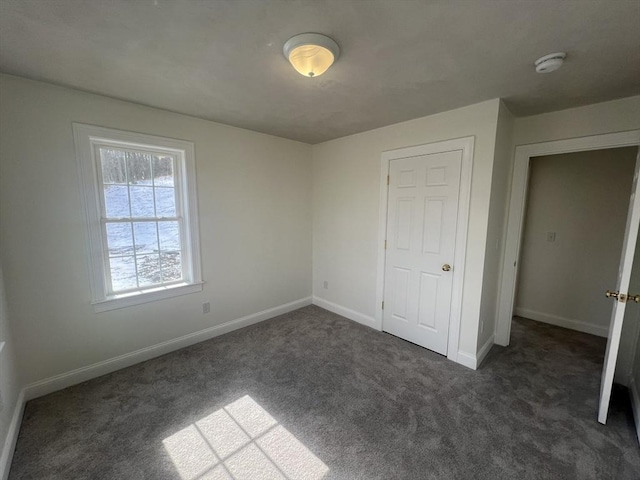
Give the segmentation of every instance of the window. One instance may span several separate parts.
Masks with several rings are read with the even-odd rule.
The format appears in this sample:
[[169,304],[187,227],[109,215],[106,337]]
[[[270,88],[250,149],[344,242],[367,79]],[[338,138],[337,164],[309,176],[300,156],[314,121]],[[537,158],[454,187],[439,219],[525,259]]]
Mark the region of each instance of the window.
[[91,255],[91,279],[92,301],[96,311],[104,311],[202,290],[200,267],[196,204],[194,147],[192,143],[159,137],[131,133],[74,123],[74,134],[84,196],[88,228],[88,242]]

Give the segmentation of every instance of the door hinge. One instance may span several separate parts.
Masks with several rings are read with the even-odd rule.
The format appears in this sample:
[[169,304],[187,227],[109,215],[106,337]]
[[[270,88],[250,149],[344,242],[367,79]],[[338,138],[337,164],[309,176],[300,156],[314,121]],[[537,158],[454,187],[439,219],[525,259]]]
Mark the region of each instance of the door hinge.
[[382,301],[382,310],[384,310],[384,301]]
[[387,175],[387,185],[391,184],[390,183],[390,175]]
[[385,240],[384,243],[384,248],[386,251],[387,247],[387,240]]

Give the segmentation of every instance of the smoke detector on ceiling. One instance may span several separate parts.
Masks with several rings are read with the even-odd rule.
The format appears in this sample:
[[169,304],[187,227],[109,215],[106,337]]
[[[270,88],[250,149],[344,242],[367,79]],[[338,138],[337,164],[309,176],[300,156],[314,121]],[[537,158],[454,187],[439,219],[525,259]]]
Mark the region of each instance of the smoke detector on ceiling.
[[549,73],[554,71],[558,69],[562,66],[563,62],[566,57],[566,53],[562,52],[559,52],[546,55],[542,57],[535,61],[536,73]]

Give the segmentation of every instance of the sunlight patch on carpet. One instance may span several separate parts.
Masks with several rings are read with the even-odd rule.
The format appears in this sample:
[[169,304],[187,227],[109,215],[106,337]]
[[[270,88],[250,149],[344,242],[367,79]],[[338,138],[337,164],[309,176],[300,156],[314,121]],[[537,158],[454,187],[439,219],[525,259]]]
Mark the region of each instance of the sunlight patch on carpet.
[[250,396],[246,395],[203,418],[163,440],[163,444],[182,480],[259,480],[264,479],[321,480],[329,470],[327,466],[257,403]]

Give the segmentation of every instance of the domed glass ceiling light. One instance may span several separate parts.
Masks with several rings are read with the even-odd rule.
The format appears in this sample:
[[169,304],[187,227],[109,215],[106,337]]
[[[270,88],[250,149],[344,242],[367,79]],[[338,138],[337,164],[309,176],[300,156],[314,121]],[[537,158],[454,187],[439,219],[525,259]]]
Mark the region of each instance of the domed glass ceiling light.
[[298,72],[303,75],[309,77],[315,77],[324,73],[334,62],[338,58],[340,51],[338,44],[332,39],[324,35],[313,33],[303,33],[295,36],[289,39],[284,45],[283,51],[284,55]]

